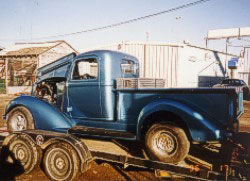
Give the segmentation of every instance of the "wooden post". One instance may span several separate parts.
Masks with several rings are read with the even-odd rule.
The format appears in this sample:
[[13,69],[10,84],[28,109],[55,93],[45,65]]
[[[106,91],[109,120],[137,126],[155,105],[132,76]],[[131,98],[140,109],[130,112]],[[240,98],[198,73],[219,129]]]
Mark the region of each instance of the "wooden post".
[[8,60],[9,59],[5,58],[5,84],[6,94],[8,94]]

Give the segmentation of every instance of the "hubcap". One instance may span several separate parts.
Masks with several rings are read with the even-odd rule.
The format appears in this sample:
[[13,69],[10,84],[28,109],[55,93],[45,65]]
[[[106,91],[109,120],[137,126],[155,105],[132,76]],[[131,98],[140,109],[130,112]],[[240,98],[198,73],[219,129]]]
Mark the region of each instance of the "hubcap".
[[175,146],[173,138],[167,134],[163,133],[158,137],[157,144],[157,145],[161,150],[169,152],[172,152]]
[[65,165],[65,163],[63,159],[62,158],[58,158],[57,160],[56,158],[56,167],[59,169],[63,169],[63,168]]
[[13,148],[13,152],[15,156],[16,159],[20,161],[22,165],[26,167],[29,160],[29,156],[31,155],[30,150],[23,144],[20,143],[16,144]]
[[17,155],[19,160],[23,160],[25,156],[24,150],[23,149],[19,149],[21,150],[18,150]]
[[70,171],[73,163],[71,161],[70,156],[66,151],[61,149],[62,148],[54,148],[48,155],[46,159],[47,171],[48,169],[49,174],[53,179],[58,180],[65,180],[70,175]]
[[26,119],[24,115],[20,113],[16,114],[15,114],[12,119],[11,121],[12,125],[12,128],[17,131],[25,130],[26,129],[26,125],[27,123]]
[[165,154],[167,153],[169,155],[173,154],[176,151],[177,145],[176,137],[171,133],[167,131],[160,131],[162,132],[158,132],[154,137],[153,142],[153,146],[156,151],[162,154],[164,153]]

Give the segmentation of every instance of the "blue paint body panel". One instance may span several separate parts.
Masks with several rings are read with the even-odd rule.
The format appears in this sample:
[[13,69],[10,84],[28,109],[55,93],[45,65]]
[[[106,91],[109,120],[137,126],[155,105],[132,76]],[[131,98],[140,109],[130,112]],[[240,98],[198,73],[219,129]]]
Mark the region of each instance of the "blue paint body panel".
[[[135,135],[134,139],[140,140],[143,136],[141,132],[144,124],[146,123],[148,116],[158,112],[170,113],[176,115],[180,120],[187,127],[187,131],[193,141],[200,142],[215,141],[219,141],[226,138],[228,131],[233,131],[233,124],[238,123],[238,118],[242,111],[242,97],[238,95],[235,89],[227,88],[193,88],[143,89],[116,89],[116,78],[139,78],[139,71],[132,74],[121,73],[121,62],[128,59],[138,65],[138,60],[134,57],[123,53],[104,50],[98,50],[81,54],[77,56],[71,55],[61,60],[62,67],[59,60],[55,65],[62,69],[63,73],[56,74],[57,69],[51,65],[48,66],[49,72],[44,66],[38,74],[41,75],[40,82],[50,78],[46,73],[51,75],[51,70],[55,72],[51,78],[55,79],[65,79],[66,84],[65,89],[63,106],[59,103],[55,105],[51,105],[48,103],[32,96],[22,96],[15,99],[7,106],[6,114],[14,107],[18,105],[22,105],[28,108],[33,115],[36,129],[65,132],[69,129],[75,126],[80,126],[96,128],[100,128],[131,133]],[[93,58],[98,61],[98,76],[96,79],[84,80],[73,80],[72,75],[76,61],[83,60]],[[166,122],[173,121],[166,118]],[[62,101],[62,96],[57,99]],[[61,113],[58,108],[62,109]],[[239,108],[237,113],[237,106]]]
[[12,109],[17,106],[23,106],[29,109],[32,114],[33,118],[35,121],[35,128],[41,130],[56,131],[61,132],[65,132],[75,124],[66,116],[61,112],[60,112],[58,108],[50,104],[35,97],[29,96],[20,96],[11,101],[9,105],[7,106],[6,111],[7,112],[8,112]]

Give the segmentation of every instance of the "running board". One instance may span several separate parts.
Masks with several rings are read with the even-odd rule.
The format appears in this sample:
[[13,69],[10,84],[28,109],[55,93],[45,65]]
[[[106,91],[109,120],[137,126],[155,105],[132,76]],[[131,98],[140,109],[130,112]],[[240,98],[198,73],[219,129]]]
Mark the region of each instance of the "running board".
[[112,130],[101,128],[97,128],[81,126],[75,126],[68,130],[68,133],[73,134],[81,135],[96,136],[116,138],[127,138],[131,139],[135,138],[135,134],[133,134],[128,132]]

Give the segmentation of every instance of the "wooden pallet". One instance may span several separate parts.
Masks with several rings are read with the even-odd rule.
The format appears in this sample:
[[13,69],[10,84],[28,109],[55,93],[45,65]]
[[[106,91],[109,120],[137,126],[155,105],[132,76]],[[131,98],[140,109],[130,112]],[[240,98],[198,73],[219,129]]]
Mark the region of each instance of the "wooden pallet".
[[117,89],[135,89],[152,88],[164,88],[165,86],[165,79],[161,79],[145,78],[119,78],[117,79],[116,80],[116,85]]

